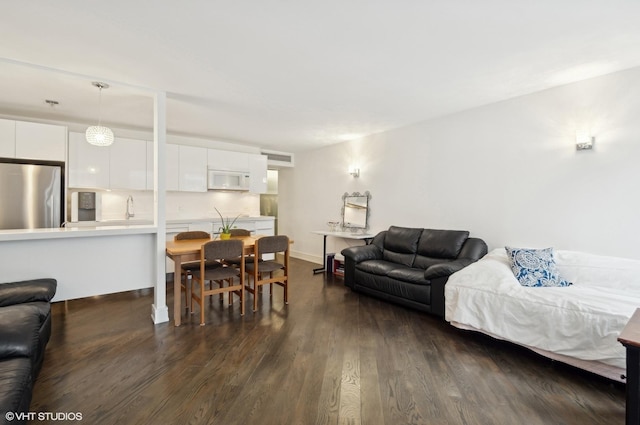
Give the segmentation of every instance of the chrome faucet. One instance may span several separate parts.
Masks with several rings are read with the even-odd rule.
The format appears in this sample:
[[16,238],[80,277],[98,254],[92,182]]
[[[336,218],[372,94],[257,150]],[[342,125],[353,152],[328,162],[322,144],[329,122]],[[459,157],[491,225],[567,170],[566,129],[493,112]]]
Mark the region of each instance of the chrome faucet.
[[134,205],[133,198],[130,194],[127,199],[126,210],[126,219],[129,219],[135,216],[134,211]]

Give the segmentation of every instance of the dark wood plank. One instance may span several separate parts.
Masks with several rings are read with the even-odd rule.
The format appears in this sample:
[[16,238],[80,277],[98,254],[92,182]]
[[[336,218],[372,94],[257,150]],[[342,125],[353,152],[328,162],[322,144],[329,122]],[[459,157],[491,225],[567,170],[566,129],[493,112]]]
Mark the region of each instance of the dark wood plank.
[[[31,411],[82,412],[84,423],[108,424],[419,424],[440,425],[463,424],[624,424],[625,412],[625,386],[541,357],[525,349],[478,334],[455,329],[441,319],[350,291],[340,279],[312,274],[313,264],[292,258],[290,304],[283,304],[281,288],[275,287],[273,297],[266,290],[259,298],[259,311],[240,316],[238,300],[231,306],[215,297],[206,306],[206,326],[199,326],[198,312],[181,314],[183,325],[177,328],[171,323],[153,325],[149,319],[152,291],[143,290],[53,304],[53,330],[42,371],[34,389]],[[172,304],[172,284],[168,283],[167,299]]]

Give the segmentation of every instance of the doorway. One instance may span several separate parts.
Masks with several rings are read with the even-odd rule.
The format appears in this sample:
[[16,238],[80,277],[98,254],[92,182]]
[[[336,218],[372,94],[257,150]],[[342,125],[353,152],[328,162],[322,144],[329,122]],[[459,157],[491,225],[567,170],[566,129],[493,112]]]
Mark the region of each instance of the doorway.
[[278,233],[278,170],[267,170],[267,192],[263,194],[260,194],[260,216],[271,216],[275,217],[274,228],[276,236]]

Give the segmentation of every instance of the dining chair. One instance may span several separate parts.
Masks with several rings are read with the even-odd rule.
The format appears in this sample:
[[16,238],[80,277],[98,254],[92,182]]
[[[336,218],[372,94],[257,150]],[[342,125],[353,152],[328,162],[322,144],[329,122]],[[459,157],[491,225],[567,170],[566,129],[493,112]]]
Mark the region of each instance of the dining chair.
[[[245,229],[231,229],[230,233],[232,237],[241,237],[250,236],[251,232]],[[234,258],[228,258],[224,259],[225,263],[239,268],[240,261],[240,257],[236,257]],[[250,260],[249,256],[245,256],[245,263]]]
[[[270,288],[270,296],[272,296],[273,286],[274,283],[284,288],[284,303],[288,305],[289,249],[289,238],[284,235],[278,235],[276,236],[266,236],[256,239],[254,247],[254,252],[252,260],[245,263],[245,269],[247,273],[247,281],[246,290],[253,295],[253,312],[257,311],[257,301],[259,289],[263,285],[269,284]],[[283,263],[273,260],[260,260],[263,254],[269,253],[278,254],[283,254]],[[274,275],[277,270],[282,270],[282,274]],[[262,278],[265,273],[268,273],[268,277]],[[253,280],[253,286],[250,285]]]
[[[185,305],[189,312],[191,311],[191,300],[190,293],[191,287],[192,271],[198,269],[200,266],[200,261],[193,261],[185,262],[181,264],[181,274],[180,279],[181,291],[185,293]],[[186,231],[178,233],[174,237],[175,241],[183,240],[206,239],[210,239],[211,235],[207,232],[203,231]],[[207,267],[218,267],[222,265],[219,261],[209,263]],[[178,278],[174,277],[174,281]]]
[[[241,315],[244,315],[245,307],[244,302],[245,298],[244,293],[244,258],[242,254],[245,246],[241,240],[214,240],[204,244],[201,251],[200,268],[192,271],[193,283],[199,283],[199,292],[192,288],[191,293],[192,300],[194,300],[200,305],[200,326],[205,325],[204,312],[204,301],[206,296],[211,295],[229,293],[229,305],[232,305],[234,293],[238,295],[240,299],[240,305]],[[232,267],[225,265],[211,268],[206,266],[212,262],[226,258],[239,257],[241,258],[241,263],[239,268]],[[219,287],[215,288],[211,285],[208,289],[205,284],[206,281],[219,283]],[[239,279],[238,283],[234,285],[234,281],[237,276]],[[228,281],[228,286],[223,285]]]

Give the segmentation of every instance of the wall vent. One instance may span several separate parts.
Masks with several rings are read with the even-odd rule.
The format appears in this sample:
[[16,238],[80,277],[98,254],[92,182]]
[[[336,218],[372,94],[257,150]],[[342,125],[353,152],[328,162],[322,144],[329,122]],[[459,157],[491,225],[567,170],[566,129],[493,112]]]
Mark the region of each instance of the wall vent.
[[267,163],[269,167],[277,168],[282,167],[294,167],[294,154],[285,152],[274,151],[262,150],[261,153],[267,156]]

